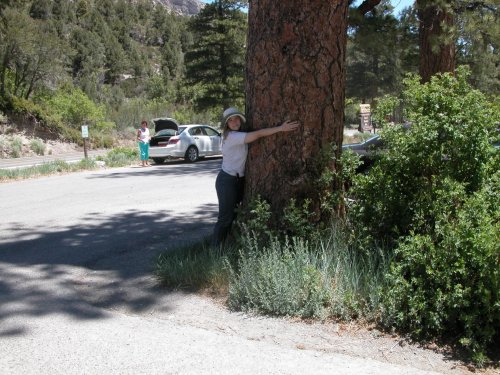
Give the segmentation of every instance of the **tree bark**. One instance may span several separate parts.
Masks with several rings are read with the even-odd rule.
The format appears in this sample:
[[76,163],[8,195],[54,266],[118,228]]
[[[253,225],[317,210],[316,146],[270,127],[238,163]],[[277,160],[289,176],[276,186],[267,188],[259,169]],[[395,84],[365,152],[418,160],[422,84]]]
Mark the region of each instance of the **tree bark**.
[[[276,126],[288,119],[301,121],[301,126],[298,131],[290,133],[280,133],[261,139],[250,145],[246,171],[245,204],[258,195],[269,202],[275,217],[280,215],[293,197],[299,202],[310,199],[317,214],[317,220],[321,219],[319,207],[323,191],[318,191],[319,168],[338,169],[331,152],[327,165],[320,166],[319,158],[322,150],[327,151],[332,143],[338,147],[335,155],[339,156],[343,133],[346,42],[348,5],[346,1],[300,0],[279,1],[273,0],[251,0],[249,4],[249,20],[246,80],[246,108],[248,125],[253,129]],[[340,188],[338,184],[332,184],[325,189],[332,191]]]
[[455,68],[456,53],[455,42],[452,33],[454,25],[454,16],[451,1],[447,0],[444,6],[437,6],[435,0],[417,0],[419,23],[419,45],[420,51],[419,68],[419,72],[423,82],[428,82],[435,73],[454,72]]

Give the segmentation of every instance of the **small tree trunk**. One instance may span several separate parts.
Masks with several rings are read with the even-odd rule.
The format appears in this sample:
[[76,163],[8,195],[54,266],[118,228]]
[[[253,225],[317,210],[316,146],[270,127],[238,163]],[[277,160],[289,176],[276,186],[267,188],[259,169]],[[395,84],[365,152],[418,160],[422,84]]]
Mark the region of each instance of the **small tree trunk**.
[[[249,21],[246,84],[246,106],[248,125],[254,129],[276,126],[288,119],[300,121],[302,125],[298,131],[290,133],[280,133],[261,139],[250,145],[246,174],[245,203],[258,195],[270,202],[274,216],[279,216],[293,197],[299,202],[309,198],[319,217],[320,198],[325,194],[341,187],[339,183],[324,187],[325,191],[318,191],[320,169],[337,170],[333,156],[339,154],[343,134],[346,38],[348,2],[340,0],[331,1],[315,0],[308,1],[296,0],[281,1],[271,0],[254,0],[249,3]],[[337,146],[337,152],[331,153],[326,164],[320,165],[319,158],[322,151],[327,152],[332,144]]]
[[420,51],[419,72],[423,82],[429,81],[432,76],[437,73],[454,72],[456,56],[455,41],[453,37],[454,16],[450,1],[448,0],[446,6],[439,7],[435,4],[435,0],[417,0],[419,23],[419,43]]

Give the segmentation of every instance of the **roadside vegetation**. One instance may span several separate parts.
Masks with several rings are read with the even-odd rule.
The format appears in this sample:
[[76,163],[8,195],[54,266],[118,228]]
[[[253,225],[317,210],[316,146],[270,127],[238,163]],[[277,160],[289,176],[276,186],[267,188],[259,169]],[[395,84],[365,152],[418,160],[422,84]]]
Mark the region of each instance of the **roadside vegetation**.
[[32,178],[57,174],[89,170],[94,170],[100,167],[98,162],[102,161],[104,166],[109,167],[121,167],[130,165],[138,160],[138,156],[137,151],[132,148],[115,148],[102,157],[83,159],[76,163],[70,163],[60,160],[56,160],[51,162],[47,162],[40,165],[22,168],[8,169],[0,169],[0,182]]
[[[437,341],[465,351],[478,367],[487,365],[500,341],[500,237],[500,156],[492,145],[498,138],[499,104],[490,101],[467,83],[467,70],[460,69],[455,77],[448,74],[437,76],[423,86],[416,77],[408,77],[402,101],[412,124],[409,128],[387,124],[381,133],[388,147],[368,174],[347,175],[350,188],[346,191],[347,215],[330,223],[310,224],[307,206],[297,207],[293,203],[283,217],[282,230],[271,230],[269,205],[258,198],[239,223],[233,239],[222,249],[210,247],[207,242],[169,249],[157,261],[157,276],[164,285],[207,290],[225,296],[231,309],[275,315],[309,318],[350,320],[358,319],[376,324],[390,331],[396,331],[422,341]],[[347,170],[355,170],[357,159],[345,152],[342,162]]]

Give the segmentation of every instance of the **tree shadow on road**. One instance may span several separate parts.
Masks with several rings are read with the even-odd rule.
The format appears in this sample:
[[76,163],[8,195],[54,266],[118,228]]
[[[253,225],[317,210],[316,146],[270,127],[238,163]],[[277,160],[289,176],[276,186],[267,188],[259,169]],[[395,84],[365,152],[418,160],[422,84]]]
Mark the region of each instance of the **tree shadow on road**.
[[9,231],[14,233],[11,238],[4,238],[0,243],[0,328],[0,337],[24,334],[23,321],[51,314],[65,315],[75,319],[106,319],[109,310],[131,313],[146,313],[152,309],[166,311],[173,308],[153,275],[154,263],[160,253],[172,246],[202,238],[210,234],[215,219],[217,208],[215,204],[206,204],[188,216],[175,216],[171,213],[163,211],[158,213],[131,211],[112,216],[93,214],[84,219],[83,223],[56,230],[49,227],[25,228],[13,222]]

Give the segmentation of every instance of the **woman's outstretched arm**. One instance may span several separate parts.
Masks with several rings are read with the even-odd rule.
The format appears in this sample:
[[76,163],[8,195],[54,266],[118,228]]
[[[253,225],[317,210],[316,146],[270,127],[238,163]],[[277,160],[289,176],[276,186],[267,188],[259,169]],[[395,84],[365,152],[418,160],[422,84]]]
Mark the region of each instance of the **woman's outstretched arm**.
[[255,141],[260,138],[269,136],[279,132],[287,132],[296,130],[300,124],[298,121],[293,121],[287,120],[279,126],[274,127],[261,129],[247,133],[245,137],[245,143],[251,143]]

